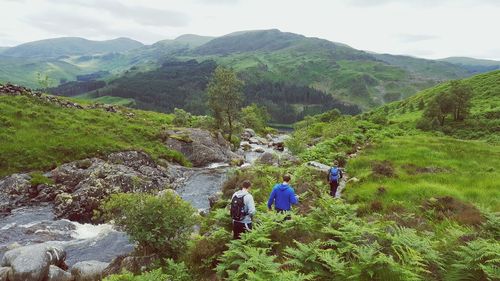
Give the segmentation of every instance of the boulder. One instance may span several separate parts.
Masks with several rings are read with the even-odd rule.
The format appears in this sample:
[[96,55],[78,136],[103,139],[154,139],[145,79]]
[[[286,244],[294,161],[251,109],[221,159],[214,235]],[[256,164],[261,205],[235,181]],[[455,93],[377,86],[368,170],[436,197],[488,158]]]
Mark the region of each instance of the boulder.
[[206,130],[194,128],[187,128],[187,129],[167,131],[168,138],[165,144],[170,148],[180,152],[192,163],[194,167],[205,167],[212,163],[229,163],[234,158],[238,158],[238,155],[232,152],[230,143],[225,140],[220,133],[214,135],[210,132]]
[[255,136],[256,136],[256,134],[254,130],[249,128],[248,128],[244,129],[244,130],[241,135],[241,139],[246,140],[247,140]]
[[220,191],[215,193],[211,195],[210,195],[208,199],[210,208],[211,208],[221,199],[223,194]]
[[330,166],[326,165],[316,161],[310,161],[306,163],[306,165],[324,173],[327,174],[330,168]]
[[273,153],[267,152],[266,152],[262,154],[256,161],[261,164],[272,165],[277,165],[279,164],[279,160],[277,155]]
[[31,181],[30,183],[31,177],[27,174],[13,174],[0,180],[0,215],[4,214],[8,214],[10,210],[17,206],[21,206],[30,202],[32,192]]
[[[154,190],[161,190],[171,185],[175,177],[168,168],[155,164],[151,157],[143,152],[131,151],[111,153],[106,159],[92,158],[64,164],[51,171],[52,177],[55,181],[58,188],[53,191],[54,205],[54,210],[57,217],[82,222],[91,222],[94,210],[99,207],[101,201],[114,193],[126,192],[142,192]],[[49,193],[42,196],[48,197]]]
[[103,276],[103,271],[108,267],[109,263],[102,262],[98,261],[83,261],[77,263],[73,265],[71,269],[71,273],[73,276],[75,281],[91,281],[102,280]]
[[1,262],[1,266],[10,266],[12,271],[9,280],[11,281],[26,281],[24,280],[40,281],[45,280],[48,275],[50,265],[64,266],[64,261],[66,257],[66,253],[61,249],[44,243],[42,244],[38,244],[21,247],[6,252]]
[[0,281],[7,281],[9,276],[10,273],[11,275],[11,268],[9,267],[0,267]]
[[46,280],[49,281],[72,281],[75,279],[74,278],[71,274],[56,266],[50,264],[48,276]]
[[148,256],[123,256],[115,258],[108,266],[108,267],[104,269],[103,273],[103,277],[108,276],[114,274],[118,274],[125,270],[134,274],[138,274],[147,270],[154,264],[154,261],[158,259],[158,255],[150,255]]
[[265,151],[262,147],[258,147],[253,151],[259,153],[264,153]]
[[254,137],[252,137],[247,141],[251,144],[262,144],[259,139],[260,138]]
[[247,151],[251,149],[251,146],[249,142],[247,141],[243,141],[240,143],[240,147],[245,151]]

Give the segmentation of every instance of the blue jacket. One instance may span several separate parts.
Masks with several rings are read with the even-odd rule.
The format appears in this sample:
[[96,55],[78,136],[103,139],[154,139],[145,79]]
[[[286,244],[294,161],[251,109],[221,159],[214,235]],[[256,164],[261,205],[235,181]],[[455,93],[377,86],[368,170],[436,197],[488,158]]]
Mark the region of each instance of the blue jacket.
[[299,203],[295,195],[294,190],[290,185],[280,183],[282,184],[276,184],[273,188],[273,190],[270,195],[267,205],[270,209],[274,202],[275,208],[287,211],[291,209],[291,205]]

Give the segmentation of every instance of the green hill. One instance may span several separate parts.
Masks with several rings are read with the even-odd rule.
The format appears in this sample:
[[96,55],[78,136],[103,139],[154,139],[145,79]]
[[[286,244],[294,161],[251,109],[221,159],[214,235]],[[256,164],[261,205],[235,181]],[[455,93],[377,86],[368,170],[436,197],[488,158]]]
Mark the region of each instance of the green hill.
[[[246,83],[260,87],[269,83],[293,85],[291,87],[308,87],[331,96],[341,103],[367,110],[385,103],[403,99],[443,81],[466,77],[475,72],[466,67],[450,63],[402,56],[382,55],[373,54],[351,48],[347,45],[273,29],[237,32],[216,38],[194,35],[183,35],[173,40],[163,40],[151,45],[144,46],[122,39],[111,41],[96,42],[87,40],[70,50],[68,46],[72,46],[84,39],[78,38],[67,38],[44,40],[25,44],[6,50],[3,54],[43,56],[45,58],[28,58],[14,57],[0,60],[0,81],[26,84],[33,87],[38,86],[35,78],[37,73],[47,74],[53,81],[52,87],[64,82],[77,80],[77,75],[86,75],[106,71],[109,75],[97,78],[109,82],[122,76],[127,77],[135,73],[159,70],[165,62],[196,60],[200,62],[212,60],[219,64],[234,68]],[[47,59],[47,56],[64,55],[56,59]],[[117,43],[125,41],[126,48]],[[98,43],[102,45],[100,49],[94,45]]]
[[9,174],[22,171],[45,170],[69,161],[107,154],[114,151],[133,150],[139,150],[147,152],[157,159],[163,159],[186,163],[185,158],[177,152],[168,149],[163,143],[160,132],[171,123],[173,117],[165,114],[120,108],[117,113],[108,112],[101,109],[80,109],[72,107],[65,107],[52,103],[48,103],[44,99],[27,96],[13,96],[0,94],[0,149],[0,178]]
[[122,52],[141,47],[143,44],[137,41],[127,38],[119,38],[111,40],[101,41],[94,41],[76,37],[64,37],[60,38],[48,39],[26,43],[9,49],[3,52],[3,55],[14,57],[41,58],[57,58],[63,56],[67,56],[114,52]]
[[[498,134],[500,131],[500,71],[496,71],[478,75],[459,81],[472,88],[472,94],[470,102],[470,115],[462,122],[454,122],[448,117],[444,127],[440,129],[443,133],[455,136],[460,138],[481,139],[486,139],[497,142],[499,141]],[[447,82],[425,90],[405,100],[388,104],[372,112],[371,115],[384,115],[392,122],[414,127],[421,118],[424,110],[419,108],[420,103],[427,105],[437,95],[449,91],[451,82]]]

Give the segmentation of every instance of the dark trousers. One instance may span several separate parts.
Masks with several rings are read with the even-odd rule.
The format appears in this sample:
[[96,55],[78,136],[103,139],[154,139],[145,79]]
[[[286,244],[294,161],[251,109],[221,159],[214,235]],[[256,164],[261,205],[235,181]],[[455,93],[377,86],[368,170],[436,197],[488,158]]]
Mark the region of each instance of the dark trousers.
[[[281,214],[289,212],[287,211],[289,210],[278,209],[280,208],[275,208],[276,212]],[[286,220],[291,220],[291,215],[289,214],[283,219]]]
[[247,224],[235,221],[233,221],[233,239],[240,239],[242,233],[246,232],[252,229],[252,223],[247,223]]
[[339,185],[338,181],[331,181],[329,182],[330,186],[330,195],[335,198],[335,195],[337,191]]

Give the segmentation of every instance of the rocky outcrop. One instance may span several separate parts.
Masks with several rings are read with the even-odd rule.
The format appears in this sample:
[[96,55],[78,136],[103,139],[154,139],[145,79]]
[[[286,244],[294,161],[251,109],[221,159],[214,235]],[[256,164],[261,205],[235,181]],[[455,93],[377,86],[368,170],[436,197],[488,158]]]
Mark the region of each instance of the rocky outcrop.
[[279,160],[278,156],[274,153],[268,152],[266,152],[262,154],[257,160],[258,163],[268,165],[275,165],[275,166],[279,165]]
[[54,202],[56,216],[76,221],[83,222],[91,221],[94,210],[99,207],[102,200],[114,193],[127,192],[145,192],[161,190],[168,187],[173,180],[167,168],[155,164],[149,155],[141,152],[133,151],[114,153],[108,156],[107,160],[95,158],[83,160],[86,162],[78,161],[65,164],[51,171],[52,178],[60,188]]
[[74,265],[71,269],[71,273],[75,281],[91,281],[102,280],[103,275],[103,271],[107,268],[109,264],[104,262],[96,261],[82,261],[84,262],[79,262]]
[[49,269],[52,264],[61,268],[65,266],[64,262],[66,255],[62,249],[45,244],[41,244],[31,245],[14,249],[6,252],[1,262],[1,266],[10,267],[10,274],[7,280],[14,281],[41,281],[45,280],[49,273]]
[[34,91],[28,88],[21,86],[8,83],[4,85],[0,84],[0,95],[25,96],[39,100],[43,102],[52,104],[57,106],[69,108],[80,109],[100,109],[108,112],[117,113],[121,113],[129,117],[133,117],[135,114],[123,107],[113,105],[97,103],[84,106],[61,97],[51,95],[47,95],[43,94],[39,91]]
[[165,132],[168,137],[166,140],[166,145],[171,149],[176,150],[185,155],[188,160],[192,163],[194,167],[204,167],[212,163],[231,163],[233,159],[239,159],[241,157],[231,151],[231,145],[224,139],[220,133],[214,135],[209,131],[201,129],[189,128],[190,129],[172,130]]
[[152,192],[164,189],[174,183],[177,174],[175,170],[157,165],[150,156],[142,152],[132,151],[111,153],[107,158],[93,158],[76,161],[64,164],[44,175],[55,184],[42,184],[32,187],[30,174],[14,174],[0,180],[0,213],[7,213],[10,209],[21,206],[41,202],[54,202],[55,216],[81,222],[87,222],[91,221],[94,210],[100,205],[101,201],[114,193],[125,192]]

